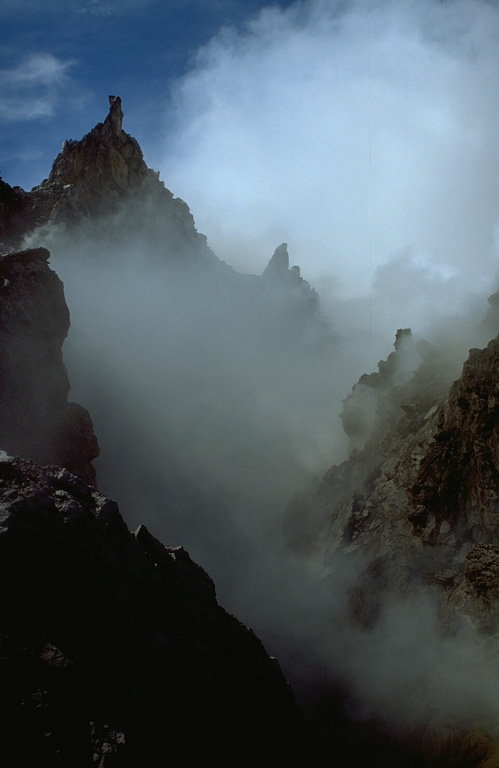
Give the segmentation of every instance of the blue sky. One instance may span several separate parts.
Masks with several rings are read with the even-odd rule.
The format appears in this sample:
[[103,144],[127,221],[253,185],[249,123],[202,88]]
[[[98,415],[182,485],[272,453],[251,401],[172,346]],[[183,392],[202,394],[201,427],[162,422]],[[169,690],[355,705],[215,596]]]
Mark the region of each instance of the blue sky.
[[[172,80],[178,77],[188,69],[198,49],[224,26],[241,26],[266,3],[261,0],[165,0],[43,0],[4,0],[0,5],[0,22],[4,33],[0,49],[0,109],[1,171],[5,180],[28,189],[43,180],[64,138],[79,138],[105,116],[108,94],[120,94],[127,114],[127,130],[147,144],[153,144]],[[282,1],[283,8],[291,3]]]
[[[159,171],[168,189],[188,203],[196,222],[216,254],[241,271],[261,272],[276,246],[287,241],[292,260],[319,290],[334,315],[335,297],[351,301],[348,322],[369,323],[391,342],[396,327],[422,328],[441,314],[457,313],[476,295],[486,295],[499,287],[499,3],[494,0],[299,0],[269,4],[256,0],[120,0],[2,0],[0,18],[4,34],[0,49],[0,169],[5,180],[28,189],[45,178],[64,138],[80,138],[106,115],[108,93],[122,96],[126,131],[138,138],[149,166]],[[336,322],[340,327],[346,312],[344,303]]]

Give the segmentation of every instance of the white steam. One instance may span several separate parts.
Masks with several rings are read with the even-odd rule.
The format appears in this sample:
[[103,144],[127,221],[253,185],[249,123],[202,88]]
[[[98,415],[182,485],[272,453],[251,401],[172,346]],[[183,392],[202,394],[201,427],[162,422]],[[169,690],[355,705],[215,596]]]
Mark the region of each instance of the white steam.
[[168,185],[191,204],[200,230],[206,233],[214,252],[237,268],[260,272],[266,256],[282,240],[290,242],[294,258],[323,296],[360,296],[372,291],[370,313],[365,316],[375,329],[411,326],[418,331],[428,320],[428,311],[458,312],[470,293],[493,291],[497,273],[499,192],[499,7],[481,0],[455,0],[451,2],[395,0],[382,2],[307,0],[285,9],[267,8],[241,32],[226,28],[199,53],[195,67],[175,86],[161,171]]
[[129,246],[93,236],[80,241],[74,232],[69,238],[54,231],[46,243],[52,250],[52,265],[63,278],[73,326],[64,354],[73,385],[71,397],[90,409],[102,450],[97,469],[101,491],[117,499],[130,527],[143,522],[167,544],[182,544],[216,581],[219,602],[258,632],[270,652],[278,656],[298,695],[309,702],[316,691],[339,681],[346,687],[351,717],[375,721],[398,737],[417,732],[493,725],[499,711],[496,676],[472,633],[463,630],[450,639],[441,636],[436,602],[426,594],[404,603],[388,597],[379,622],[369,632],[352,625],[347,598],[363,564],[335,553],[329,578],[320,559],[286,553],[282,532],[284,505],[314,470],[320,477],[328,465],[344,457],[346,442],[338,416],[342,400],[353,383],[350,366],[360,364],[355,343],[357,330],[323,336],[316,326],[299,340],[271,325],[283,309],[278,295],[269,296],[268,309],[252,315],[249,287],[217,275],[183,273],[149,258],[150,241],[137,239]]

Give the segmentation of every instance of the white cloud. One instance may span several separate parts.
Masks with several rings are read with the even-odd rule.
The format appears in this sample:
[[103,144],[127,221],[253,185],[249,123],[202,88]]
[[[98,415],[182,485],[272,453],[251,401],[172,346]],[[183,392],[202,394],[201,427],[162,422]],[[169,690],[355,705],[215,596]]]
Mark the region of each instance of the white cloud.
[[28,56],[15,67],[0,70],[0,119],[7,122],[26,121],[49,117],[55,114],[59,101],[61,93],[71,81],[67,71],[72,65],[73,61],[62,61],[48,53],[39,53]]
[[[395,259],[400,280],[404,278],[399,254],[411,252],[412,264],[426,265],[426,279],[416,281],[415,291],[434,277],[443,289],[439,299],[445,305],[445,282],[453,276],[449,310],[471,289],[490,291],[497,273],[497,223],[499,219],[499,145],[496,138],[499,121],[499,8],[480,0],[356,2],[339,3],[332,0],[309,0],[286,9],[267,8],[241,32],[225,29],[199,53],[195,67],[176,85],[161,173],[168,186],[189,202],[199,227],[217,254],[235,266],[250,271],[261,270],[279,242],[288,241],[292,262],[300,264],[305,278],[333,277],[345,296],[369,292],[379,270]],[[384,303],[399,301],[396,284]],[[400,291],[400,303],[409,288]]]

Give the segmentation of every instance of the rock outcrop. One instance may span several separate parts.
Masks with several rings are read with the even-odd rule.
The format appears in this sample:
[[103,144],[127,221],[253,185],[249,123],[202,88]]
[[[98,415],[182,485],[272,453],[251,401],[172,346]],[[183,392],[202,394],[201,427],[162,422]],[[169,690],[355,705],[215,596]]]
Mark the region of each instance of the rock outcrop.
[[[363,624],[372,625],[386,590],[403,595],[431,584],[444,600],[467,617],[483,615],[476,625],[490,622],[490,611],[497,615],[495,575],[497,571],[499,491],[499,379],[499,336],[483,350],[471,350],[460,377],[449,389],[438,365],[438,355],[426,355],[412,378],[384,394],[384,411],[388,398],[390,418],[378,423],[362,450],[353,450],[348,460],[328,470],[319,486],[297,495],[289,505],[286,524],[288,540],[295,548],[314,548],[327,556],[339,550],[363,561],[351,608]],[[481,605],[468,598],[473,590]],[[398,407],[398,418],[394,418],[394,406]]]
[[[420,655],[437,647],[435,667],[419,668],[423,679],[445,680],[444,668],[451,648],[467,654],[462,671],[455,669],[456,677],[474,675],[482,682],[497,670],[499,627],[499,335],[483,349],[471,349],[460,378],[450,384],[445,356],[425,342],[416,345],[422,360],[413,375],[397,381],[393,376],[398,349],[387,365],[380,364],[379,373],[361,380],[363,394],[372,390],[369,430],[362,422],[363,447],[353,450],[346,461],[329,469],[320,482],[313,481],[289,502],[283,529],[290,547],[323,563],[324,580],[330,585],[332,602],[335,598],[338,580],[349,574],[344,621],[369,644],[369,637],[398,649],[396,638],[405,631],[389,611],[399,605],[403,623],[412,610],[433,628],[425,638],[429,645]],[[419,734],[409,723],[408,731],[426,765],[496,766],[499,749],[494,717],[486,707],[477,715],[471,702],[450,716],[446,697],[431,691],[426,708],[428,717]],[[346,402],[345,412],[351,417],[358,398],[357,386]],[[402,663],[410,666],[421,651],[415,646]],[[420,599],[429,607],[424,614],[417,614]],[[472,658],[473,673],[465,667]],[[399,661],[393,665],[400,675]]]
[[121,518],[117,505],[65,469],[39,466],[4,454],[0,454],[0,578],[4,585],[0,626],[0,651],[2,722],[0,753],[22,765],[34,762],[65,766],[153,766],[179,758],[185,761],[215,759],[219,766],[249,761],[299,765],[311,754],[302,721],[277,662],[269,657],[255,635],[217,605],[213,582],[182,548],[166,548],[142,526],[132,535]]
[[77,474],[89,483],[95,484],[95,471],[91,461],[100,453],[87,410],[75,403],[68,402],[69,382],[62,356],[62,346],[69,329],[69,314],[61,281],[48,265],[49,253],[44,247],[0,256],[0,442],[2,448],[12,454],[43,463],[56,463]]
[[[297,493],[288,505],[284,527],[286,538],[291,547],[305,551],[326,549],[330,552],[347,545],[350,549],[360,533],[372,525],[379,535],[371,548],[371,539],[362,538],[361,550],[369,540],[369,549],[380,546],[388,551],[393,542],[388,540],[381,528],[390,519],[382,515],[370,516],[375,510],[375,502],[372,496],[380,478],[391,481],[385,490],[396,490],[392,480],[395,466],[399,466],[401,451],[412,451],[412,439],[418,446],[424,438],[426,445],[432,433],[436,403],[443,402],[451,383],[446,374],[436,363],[429,344],[414,343],[410,329],[398,329],[395,340],[395,351],[378,364],[378,371],[361,377],[343,403],[342,422],[351,442],[350,457],[340,465],[334,465],[327,471],[319,485],[312,479],[309,487]],[[397,497],[392,504],[395,528],[394,537],[410,534],[410,524],[404,515],[399,513],[401,500],[406,503],[405,478],[401,478]]]
[[254,307],[248,320],[255,325],[266,313],[278,336],[289,325],[289,335],[299,333],[304,323],[317,322],[318,295],[302,277],[298,265],[290,268],[286,243],[277,248],[262,276],[239,274],[216,257],[208,246],[206,237],[196,230],[194,219],[186,203],[173,195],[159,178],[159,174],[146,165],[139,142],[123,130],[123,115],[120,96],[109,96],[109,112],[103,123],[99,123],[80,140],[65,140],[47,178],[29,192],[16,187],[12,188],[0,179],[0,249],[10,251],[31,246],[44,246],[51,250],[64,251],[64,259],[70,258],[76,243],[84,243],[87,251],[137,254],[137,260],[165,268],[164,277],[181,274],[192,281],[190,291],[213,294],[213,304],[222,303],[243,314],[245,322],[248,307]]

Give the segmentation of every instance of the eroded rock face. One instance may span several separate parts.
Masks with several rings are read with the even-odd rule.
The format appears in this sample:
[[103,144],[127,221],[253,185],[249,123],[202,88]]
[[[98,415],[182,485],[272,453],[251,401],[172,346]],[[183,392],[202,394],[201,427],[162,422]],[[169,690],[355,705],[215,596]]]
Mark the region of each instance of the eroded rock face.
[[499,542],[499,338],[495,338],[484,350],[473,349],[463,368],[462,377],[452,386],[446,405],[439,413],[434,439],[421,463],[415,484],[410,488],[411,518],[419,534],[435,543],[443,536],[442,525],[447,522],[446,528],[459,540],[469,539],[480,545]]
[[42,468],[0,453],[0,579],[5,586],[0,627],[1,700],[3,713],[1,755],[15,754],[20,764],[45,759],[54,765],[153,766],[169,759],[206,759],[209,754],[226,766],[244,760],[271,760],[280,764],[303,764],[308,743],[298,711],[276,661],[269,658],[257,637],[217,605],[213,582],[182,548],[166,548],[142,526],[132,536],[121,517],[116,504],[64,469],[52,466]]
[[[415,346],[410,329],[397,330],[394,352],[384,361],[380,361],[377,372],[362,377],[345,400],[342,416],[344,428],[351,440],[352,450],[348,459],[341,464],[332,466],[318,485],[312,479],[310,487],[297,494],[289,504],[285,520],[285,534],[290,545],[296,548],[331,552],[343,547],[350,549],[367,548],[379,554],[389,550],[399,536],[412,538],[412,530],[407,517],[400,513],[401,504],[407,507],[406,483],[415,477],[415,469],[433,433],[437,404],[443,402],[451,382],[434,362],[434,355],[420,344]],[[385,526],[394,527],[389,539],[386,535]],[[402,459],[406,454],[412,458]]]
[[469,596],[473,590],[483,598],[486,591],[491,601],[487,611],[496,610],[495,588],[490,579],[477,588],[477,562],[487,562],[486,571],[495,573],[496,548],[499,544],[498,507],[499,483],[499,336],[483,350],[472,350],[459,379],[449,388],[434,356],[427,352],[414,375],[406,384],[386,390],[383,400],[385,411],[388,403],[398,407],[398,419],[394,419],[394,408],[387,409],[392,417],[379,422],[362,451],[354,450],[348,460],[328,471],[320,484],[298,495],[289,505],[286,526],[288,540],[292,546],[313,548],[327,555],[339,550],[364,559],[352,607],[363,623],[371,624],[386,589],[399,594],[430,584],[469,615],[477,613],[470,600],[452,594],[458,587]]
[[91,463],[99,451],[89,415],[80,405],[68,402],[69,382],[62,356],[62,345],[69,329],[69,313],[64,297],[63,284],[48,265],[49,252],[43,247],[4,255],[0,260],[0,447],[10,453],[44,463],[57,463],[84,478],[87,482],[95,483],[95,471]]

